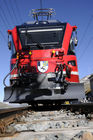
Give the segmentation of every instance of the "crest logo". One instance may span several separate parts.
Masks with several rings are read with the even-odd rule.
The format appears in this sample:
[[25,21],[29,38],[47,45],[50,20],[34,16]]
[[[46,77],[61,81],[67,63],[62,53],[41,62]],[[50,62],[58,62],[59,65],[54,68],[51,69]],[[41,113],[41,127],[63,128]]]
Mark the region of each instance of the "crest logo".
[[38,61],[37,66],[38,70],[43,73],[47,71],[48,69],[48,61]]

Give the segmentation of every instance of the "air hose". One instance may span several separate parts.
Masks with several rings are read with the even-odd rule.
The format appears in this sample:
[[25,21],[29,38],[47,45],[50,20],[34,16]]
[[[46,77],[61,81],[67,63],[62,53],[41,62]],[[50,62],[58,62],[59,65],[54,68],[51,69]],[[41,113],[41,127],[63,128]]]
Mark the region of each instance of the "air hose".
[[56,82],[60,82],[58,81],[63,82],[63,65],[61,64],[57,64],[56,69],[55,67],[56,78]]
[[[7,74],[3,80],[3,83],[5,87],[8,87],[5,82],[7,77],[11,74],[12,71],[16,68],[18,64],[18,60],[17,60],[12,70]],[[12,87],[14,84],[14,83],[10,86]]]

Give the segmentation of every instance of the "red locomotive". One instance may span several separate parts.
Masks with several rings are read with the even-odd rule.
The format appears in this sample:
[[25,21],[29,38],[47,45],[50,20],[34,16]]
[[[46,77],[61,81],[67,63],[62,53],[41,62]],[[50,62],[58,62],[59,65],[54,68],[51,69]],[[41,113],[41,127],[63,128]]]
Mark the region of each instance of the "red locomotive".
[[[79,83],[79,78],[77,65],[77,61],[75,53],[75,47],[77,44],[77,34],[76,30],[77,28],[76,26],[72,26],[68,23],[63,23],[59,21],[55,20],[44,20],[40,21],[38,20],[38,16],[51,16],[53,12],[53,9],[43,9],[43,11],[39,10],[33,10],[33,15],[35,19],[36,17],[36,21],[23,24],[19,26],[14,27],[12,30],[8,30],[9,40],[8,45],[12,52],[11,59],[10,83],[10,87],[5,87],[5,95],[4,99],[5,101],[14,102],[25,102],[30,103],[34,102],[57,101],[63,101],[63,103],[66,99],[68,101],[82,100],[84,97],[82,84]],[[10,40],[11,37],[11,42]]]

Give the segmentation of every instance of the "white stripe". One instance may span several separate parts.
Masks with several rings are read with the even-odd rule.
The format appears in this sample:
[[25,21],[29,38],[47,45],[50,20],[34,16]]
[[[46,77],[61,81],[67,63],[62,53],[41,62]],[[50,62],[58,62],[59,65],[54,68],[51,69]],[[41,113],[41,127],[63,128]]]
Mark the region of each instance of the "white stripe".
[[[47,29],[35,30],[29,30],[27,31],[28,33],[31,32],[39,32],[52,31],[60,31],[64,29],[61,28],[57,28],[53,29]],[[21,31],[21,33],[25,33],[26,31]]]
[[21,31],[21,33],[25,33],[27,31]]
[[[74,75],[79,75],[79,73],[75,71],[71,71],[71,74]],[[66,71],[63,71],[63,74],[66,74]]]
[[19,77],[19,75],[18,74],[15,74],[11,75],[11,78]]
[[79,73],[74,71],[72,71],[71,74],[74,75],[79,75]]
[[[19,77],[19,75],[18,74],[15,74],[11,75],[11,78]],[[79,75],[78,72],[74,71],[72,71],[71,74],[74,75]],[[63,71],[63,74],[66,74],[66,71]]]

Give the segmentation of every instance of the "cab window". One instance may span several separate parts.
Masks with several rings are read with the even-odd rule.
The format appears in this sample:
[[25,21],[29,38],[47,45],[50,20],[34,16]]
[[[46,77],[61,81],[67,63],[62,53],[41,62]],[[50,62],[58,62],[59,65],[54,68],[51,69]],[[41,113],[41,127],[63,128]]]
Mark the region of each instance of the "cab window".
[[68,54],[69,55],[75,55],[75,48],[74,37],[73,32],[72,34],[69,45]]
[[14,58],[16,57],[16,52],[13,40],[12,36],[11,34],[9,39],[11,43],[11,57]]

